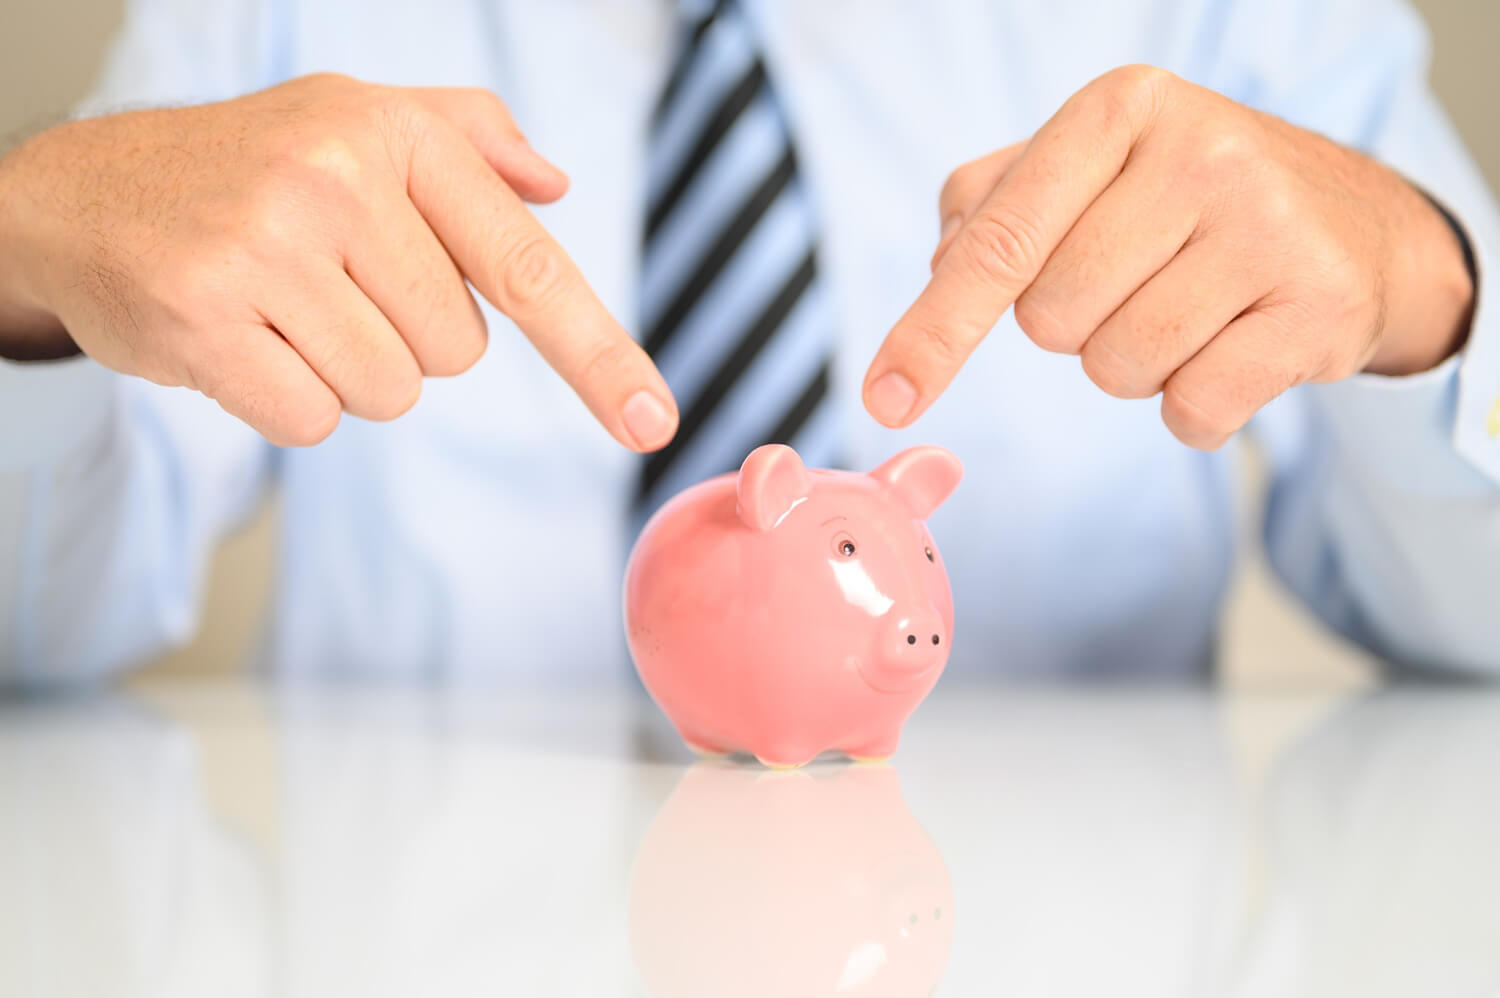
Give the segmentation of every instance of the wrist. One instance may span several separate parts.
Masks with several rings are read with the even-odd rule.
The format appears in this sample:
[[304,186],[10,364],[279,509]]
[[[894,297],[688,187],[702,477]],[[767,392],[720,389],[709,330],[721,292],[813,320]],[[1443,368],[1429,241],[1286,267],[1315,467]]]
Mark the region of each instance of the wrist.
[[0,158],[0,357],[21,360],[48,359],[70,355],[79,352],[50,303],[44,276],[50,256],[41,235],[45,210],[41,205],[35,178],[37,171],[29,168],[35,156],[33,147],[42,135]]
[[1403,376],[1431,369],[1459,351],[1467,340],[1473,315],[1477,281],[1472,256],[1462,232],[1443,208],[1418,189],[1397,177],[1402,189],[1396,210],[1398,223],[1394,228],[1394,262],[1389,272],[1386,321],[1379,346],[1365,370],[1377,374]]

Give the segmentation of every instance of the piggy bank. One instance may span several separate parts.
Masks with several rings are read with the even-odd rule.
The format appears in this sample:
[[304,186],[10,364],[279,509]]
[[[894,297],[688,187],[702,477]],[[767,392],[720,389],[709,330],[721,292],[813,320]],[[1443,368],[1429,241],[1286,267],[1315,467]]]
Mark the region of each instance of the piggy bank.
[[752,451],[740,470],[693,486],[668,501],[646,524],[628,562],[623,598],[628,644],[644,685],[691,749],[705,756],[747,751],[774,768],[801,765],[824,751],[837,750],[857,759],[881,759],[893,754],[906,719],[933,686],[947,660],[954,625],[951,595],[942,559],[923,521],[951,494],[963,473],[959,461],[947,450],[929,445],[904,450],[868,474],[807,469],[792,448],[772,444]]
[[648,830],[634,860],[628,897],[629,947],[646,992],[653,998],[792,998],[815,995],[909,998],[934,994],[948,963],[955,922],[951,878],[941,853],[904,802],[894,767],[841,766],[777,773],[702,761],[688,770]]

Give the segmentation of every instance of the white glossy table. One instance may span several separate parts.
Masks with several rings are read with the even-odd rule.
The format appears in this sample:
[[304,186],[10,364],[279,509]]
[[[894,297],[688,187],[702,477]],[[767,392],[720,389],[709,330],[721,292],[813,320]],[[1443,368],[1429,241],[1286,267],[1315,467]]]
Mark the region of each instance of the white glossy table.
[[793,774],[690,762],[649,703],[477,690],[289,688],[224,684],[150,687],[89,697],[0,703],[0,994],[8,996],[663,995],[1472,996],[1500,995],[1500,694],[1472,688],[1404,689],[1344,698],[1230,696],[1200,689],[1109,692],[941,689],[916,715],[891,766],[822,763]]

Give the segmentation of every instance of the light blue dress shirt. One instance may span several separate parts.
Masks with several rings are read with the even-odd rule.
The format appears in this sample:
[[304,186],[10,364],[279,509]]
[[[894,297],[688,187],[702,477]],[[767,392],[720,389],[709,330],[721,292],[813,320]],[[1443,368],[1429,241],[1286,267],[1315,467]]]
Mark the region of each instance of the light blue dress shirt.
[[[843,408],[851,463],[867,468],[909,443],[944,443],[967,463],[966,481],[930,524],[950,566],[956,601],[953,676],[1189,675],[1211,662],[1220,605],[1236,552],[1236,444],[1215,455],[1185,449],[1161,425],[1156,401],[1118,401],[1095,389],[1073,359],[1040,352],[1005,318],[938,404],[911,430],[888,432],[860,411],[858,385],[879,341],[923,285],[936,236],[935,193],[957,164],[1028,135],[1087,80],[1121,63],[1150,62],[1381,157],[1451,208],[1475,243],[1482,277],[1473,336],[1463,355],[1424,375],[1298,388],[1253,424],[1275,473],[1263,537],[1284,581],[1331,625],[1395,661],[1500,673],[1500,321],[1491,261],[1500,236],[1496,206],[1425,84],[1426,36],[1411,11],[1392,0],[1053,0],[1046,3],[747,0],[793,126],[823,228],[823,262],[841,326],[832,403]],[[617,680],[626,674],[619,601],[629,497],[640,459],[615,445],[505,319],[491,311],[491,349],[468,375],[429,383],[416,409],[390,425],[349,419],[316,449],[277,451],[200,396],[113,375],[87,361],[0,368],[0,673],[13,680],[98,677],[142,661],[192,634],[213,545],[274,488],[282,505],[274,616],[259,654],[273,669],[296,674]],[[425,3],[367,1],[135,0],[91,108],[225,98],[307,72],[332,70],[386,83],[488,86],[505,99],[536,146],[573,174],[572,192],[540,214],[618,317],[635,316],[646,118],[672,56],[671,5],[634,0],[441,0]]]

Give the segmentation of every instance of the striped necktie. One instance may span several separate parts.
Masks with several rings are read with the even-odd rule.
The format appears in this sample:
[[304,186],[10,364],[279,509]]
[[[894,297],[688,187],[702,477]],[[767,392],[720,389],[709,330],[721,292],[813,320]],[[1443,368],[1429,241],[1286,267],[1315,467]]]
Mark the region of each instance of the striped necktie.
[[706,4],[683,1],[682,45],[650,124],[641,291],[642,341],[680,402],[681,426],[670,446],[645,458],[635,498],[638,520],[683,487],[737,467],[754,447],[775,441],[795,446],[810,466],[831,465],[840,443],[828,394],[834,332],[832,304],[818,273],[814,218],[808,190],[800,177],[787,121],[771,87],[746,14],[734,0]]

